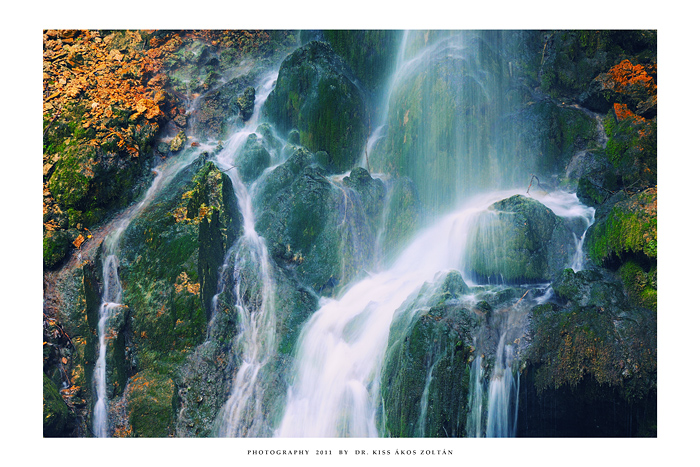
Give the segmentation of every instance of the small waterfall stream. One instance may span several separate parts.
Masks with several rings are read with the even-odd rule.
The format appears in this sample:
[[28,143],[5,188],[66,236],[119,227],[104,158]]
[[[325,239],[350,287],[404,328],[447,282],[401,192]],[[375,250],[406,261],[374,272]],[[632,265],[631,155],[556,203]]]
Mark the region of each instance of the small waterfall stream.
[[191,151],[179,156],[170,158],[153,171],[156,175],[151,185],[141,201],[125,211],[109,228],[110,232],[106,237],[102,245],[103,256],[101,304],[99,308],[98,337],[98,358],[96,362],[93,377],[93,382],[96,398],[92,416],[92,430],[95,437],[110,437],[108,409],[109,402],[107,390],[107,353],[109,342],[112,337],[112,321],[125,306],[122,302],[122,288],[119,276],[119,243],[122,235],[134,218],[146,208],[160,190],[182,169],[187,166],[200,154],[196,151]]
[[233,284],[222,283],[214,299],[215,307],[224,288],[233,285],[235,292],[235,307],[238,317],[238,332],[234,348],[237,360],[237,366],[230,395],[217,417],[216,426],[219,437],[264,436],[262,397],[264,390],[258,379],[261,371],[269,361],[275,350],[275,316],[274,303],[275,287],[269,255],[264,239],[256,232],[251,196],[249,190],[240,178],[236,165],[236,159],[246,140],[257,128],[261,108],[273,86],[278,73],[272,73],[264,78],[256,91],[254,113],[241,130],[233,134],[216,160],[230,176],[238,201],[238,208],[242,214],[244,225],[243,235],[228,253],[221,275],[226,277],[228,268],[233,268]]

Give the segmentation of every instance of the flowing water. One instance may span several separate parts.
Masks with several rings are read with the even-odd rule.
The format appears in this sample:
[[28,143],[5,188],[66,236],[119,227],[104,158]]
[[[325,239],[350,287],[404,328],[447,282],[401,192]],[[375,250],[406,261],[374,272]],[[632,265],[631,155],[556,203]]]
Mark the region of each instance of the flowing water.
[[102,271],[102,292],[98,326],[98,358],[96,362],[93,377],[93,383],[96,396],[96,400],[92,416],[92,429],[95,437],[109,437],[108,397],[107,384],[108,373],[107,356],[110,340],[114,338],[113,321],[125,306],[122,302],[122,288],[119,276],[119,243],[122,235],[133,219],[146,208],[160,190],[182,169],[191,163],[200,152],[192,151],[179,156],[170,158],[154,171],[156,175],[142,200],[127,210],[115,221],[114,225],[109,227],[110,232],[106,237],[102,245],[103,266]]
[[[236,167],[236,159],[249,135],[255,133],[262,105],[272,89],[277,73],[265,77],[257,88],[254,112],[243,129],[233,134],[216,160],[230,176],[238,201],[238,206],[244,221],[243,235],[228,253],[221,277],[232,277],[233,284],[223,282],[214,300],[215,308],[226,287],[232,287],[234,291],[236,312],[238,317],[238,332],[235,344],[235,351],[237,362],[231,394],[217,417],[216,428],[219,436],[229,437],[260,436],[264,434],[264,423],[262,400],[264,389],[260,381],[260,373],[269,362],[276,348],[274,299],[275,287],[269,255],[264,239],[256,232],[252,201],[248,188],[241,180]],[[232,275],[227,274],[229,268],[235,268]]]

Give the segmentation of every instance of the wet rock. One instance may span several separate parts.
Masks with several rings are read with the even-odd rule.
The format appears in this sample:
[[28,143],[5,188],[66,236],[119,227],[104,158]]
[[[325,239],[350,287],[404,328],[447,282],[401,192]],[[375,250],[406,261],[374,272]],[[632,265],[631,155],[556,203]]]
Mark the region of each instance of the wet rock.
[[478,219],[476,229],[469,240],[467,268],[483,281],[513,283],[538,282],[550,280],[555,271],[562,269],[570,259],[573,253],[573,247],[570,233],[561,220],[548,208],[536,200],[520,195],[515,196],[495,203]]
[[325,168],[334,173],[344,172],[354,166],[366,141],[368,133],[367,109],[362,92],[353,82],[352,74],[342,61],[327,43],[313,41],[295,51],[287,57],[281,65],[276,85],[264,105],[263,112],[280,131],[284,133],[297,128],[300,135],[300,143],[313,152],[326,150],[330,159]]
[[248,137],[245,144],[235,162],[238,168],[238,172],[241,178],[244,183],[249,183],[257,179],[260,175],[270,164],[271,158],[270,154],[264,147],[261,139],[254,133]]
[[170,144],[170,151],[174,153],[179,152],[185,145],[187,138],[184,131],[180,131],[172,140]]
[[242,121],[248,121],[253,114],[255,101],[255,88],[251,86],[245,89],[242,95],[237,98],[236,104],[240,110],[240,114]]
[[73,418],[70,413],[67,406],[54,383],[44,374],[43,377],[43,437],[60,437],[67,436],[73,428],[72,424]]
[[407,302],[399,309],[391,327],[388,349],[381,376],[381,394],[386,415],[386,435],[394,437],[433,437],[466,436],[469,401],[470,361],[472,350],[471,344],[479,318],[454,300],[468,289],[459,273],[453,271],[440,279],[437,284]]

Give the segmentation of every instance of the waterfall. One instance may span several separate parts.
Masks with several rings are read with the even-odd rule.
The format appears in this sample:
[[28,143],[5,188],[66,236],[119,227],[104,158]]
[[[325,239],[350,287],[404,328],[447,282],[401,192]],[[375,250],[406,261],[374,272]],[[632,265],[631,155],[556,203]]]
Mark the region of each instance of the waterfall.
[[405,249],[391,268],[357,282],[339,299],[324,299],[321,307],[303,328],[297,346],[294,382],[289,389],[284,416],[275,434],[282,437],[372,437],[379,436],[375,420],[379,403],[379,377],[388,339],[390,326],[395,313],[406,299],[426,282],[432,281],[437,273],[451,269],[460,269],[469,229],[475,218],[493,202],[503,197],[503,193],[492,193],[488,196],[479,197],[424,231]]
[[505,345],[505,332],[500,337],[497,351],[495,365],[489,386],[486,437],[511,437],[515,435],[517,420],[519,381],[519,374],[513,375],[514,371],[512,365],[514,360],[513,349],[510,345]]
[[122,302],[122,288],[119,277],[119,243],[122,235],[134,218],[144,210],[162,188],[182,169],[190,164],[201,151],[191,151],[169,159],[153,170],[156,175],[142,200],[125,211],[110,225],[106,227],[110,232],[106,237],[102,245],[103,252],[102,271],[102,292],[97,333],[98,337],[98,356],[93,375],[93,382],[96,398],[96,402],[93,411],[93,434],[97,437],[109,437],[109,427],[107,381],[108,372],[107,361],[107,353],[109,342],[113,337],[112,321],[125,306]]
[[[233,285],[222,281],[214,298],[215,312],[219,305],[220,297],[228,285],[233,286],[236,312],[238,317],[238,332],[234,346],[237,363],[230,396],[217,416],[216,427],[219,436],[230,437],[253,436],[264,436],[264,410],[262,403],[264,388],[260,380],[261,373],[276,350],[274,296],[275,287],[269,255],[264,239],[256,232],[251,195],[241,179],[235,166],[236,158],[249,135],[255,133],[262,105],[272,89],[277,76],[276,72],[266,76],[256,90],[254,113],[243,128],[232,135],[223,150],[218,156],[217,161],[230,177],[238,200],[238,207],[244,220],[244,233],[228,253],[220,276],[232,276]],[[233,274],[229,275],[229,268],[233,268]]]

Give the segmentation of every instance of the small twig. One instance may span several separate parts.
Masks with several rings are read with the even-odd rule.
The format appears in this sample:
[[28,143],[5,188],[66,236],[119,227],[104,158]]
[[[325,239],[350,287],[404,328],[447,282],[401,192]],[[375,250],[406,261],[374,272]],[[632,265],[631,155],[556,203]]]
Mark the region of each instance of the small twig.
[[230,168],[223,170],[222,171],[222,172],[226,172],[231,170],[235,168],[238,168],[238,166],[234,165],[235,166],[231,166]]
[[529,288],[523,295],[515,304],[514,306],[517,306],[525,297],[529,292]]
[[532,174],[531,178],[530,183],[527,189],[526,194],[529,194],[529,191],[532,185],[533,180],[537,180],[537,184],[539,188],[546,192],[541,186],[539,179],[536,175]]

